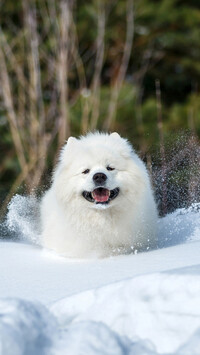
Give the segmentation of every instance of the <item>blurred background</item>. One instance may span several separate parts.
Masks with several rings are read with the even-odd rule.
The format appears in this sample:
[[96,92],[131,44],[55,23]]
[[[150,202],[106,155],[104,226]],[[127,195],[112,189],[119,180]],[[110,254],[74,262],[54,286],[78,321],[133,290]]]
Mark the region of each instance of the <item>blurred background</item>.
[[14,193],[34,193],[39,195],[49,184],[52,169],[56,162],[59,149],[70,135],[77,136],[97,129],[101,131],[116,131],[130,140],[141,157],[147,164],[155,190],[156,197],[161,215],[200,200],[200,94],[199,90],[200,76],[200,3],[196,0],[87,0],[1,0],[0,5],[0,186],[1,214],[5,213],[7,205]]

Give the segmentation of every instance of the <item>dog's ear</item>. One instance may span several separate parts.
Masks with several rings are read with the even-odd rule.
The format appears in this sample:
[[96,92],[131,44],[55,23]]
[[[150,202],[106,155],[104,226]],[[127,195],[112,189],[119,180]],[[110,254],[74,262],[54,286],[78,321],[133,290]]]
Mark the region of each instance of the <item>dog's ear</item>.
[[71,147],[70,148],[72,147],[70,146],[74,146],[74,145],[77,141],[78,140],[74,137],[69,137],[67,141],[67,148]]
[[113,132],[112,134],[111,132],[111,136],[118,139],[121,138],[120,136],[117,132]]

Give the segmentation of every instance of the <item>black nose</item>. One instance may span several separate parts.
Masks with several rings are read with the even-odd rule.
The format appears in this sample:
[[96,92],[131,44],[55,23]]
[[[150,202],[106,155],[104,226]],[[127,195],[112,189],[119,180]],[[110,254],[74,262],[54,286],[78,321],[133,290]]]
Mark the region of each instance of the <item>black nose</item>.
[[95,174],[94,173],[93,180],[97,186],[99,184],[104,184],[107,179],[107,176],[103,173],[99,172]]

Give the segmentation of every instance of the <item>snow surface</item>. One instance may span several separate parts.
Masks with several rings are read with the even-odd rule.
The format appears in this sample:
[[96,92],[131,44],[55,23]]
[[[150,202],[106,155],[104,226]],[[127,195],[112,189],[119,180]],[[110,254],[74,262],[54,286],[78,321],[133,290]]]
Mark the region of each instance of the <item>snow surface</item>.
[[[159,249],[147,252],[95,260],[84,260],[66,259],[40,247],[36,232],[38,224],[33,228],[27,206],[25,210],[21,207],[25,203],[34,210],[35,202],[18,196],[9,207],[7,226],[15,235],[20,234],[20,240],[0,240],[0,355],[59,355],[66,354],[73,355],[98,354],[105,355],[109,354],[156,355],[160,354],[187,355],[200,355],[200,204],[196,204],[187,209],[181,209],[159,220]],[[17,208],[20,203],[21,209]]]

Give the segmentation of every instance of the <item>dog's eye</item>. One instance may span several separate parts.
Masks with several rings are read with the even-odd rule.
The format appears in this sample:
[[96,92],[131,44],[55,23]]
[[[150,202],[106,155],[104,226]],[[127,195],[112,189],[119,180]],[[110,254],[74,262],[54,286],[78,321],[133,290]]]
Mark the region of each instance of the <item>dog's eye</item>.
[[91,171],[88,169],[85,170],[81,173],[86,174],[87,174]]
[[115,170],[115,169],[109,166],[108,166],[105,168],[109,171],[111,171]]

